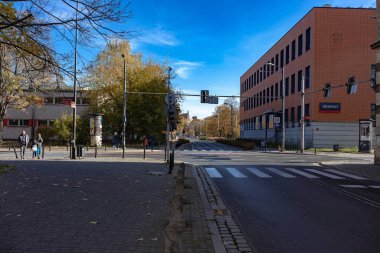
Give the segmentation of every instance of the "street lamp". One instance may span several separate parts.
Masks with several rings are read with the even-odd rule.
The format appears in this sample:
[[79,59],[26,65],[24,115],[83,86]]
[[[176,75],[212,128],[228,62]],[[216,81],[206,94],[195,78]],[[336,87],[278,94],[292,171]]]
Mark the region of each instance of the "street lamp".
[[[281,96],[282,102],[282,139],[281,148],[281,152],[285,151],[285,88],[284,71],[284,66],[281,67],[282,71],[282,98]],[[271,66],[275,66],[275,64],[271,63],[266,63],[266,64]]]
[[125,56],[124,54],[120,55],[123,57],[124,65],[123,71],[124,75],[123,90],[123,124],[122,135],[123,153],[122,158],[125,158],[125,144],[126,126],[127,119],[126,112],[126,63]]
[[233,104],[231,103],[224,102],[225,105],[229,105],[231,108],[231,117],[230,115],[231,121],[231,138],[234,139],[233,126]]
[[71,159],[76,159],[76,153],[75,155],[76,147],[76,120],[77,114],[76,116],[77,96],[77,51],[78,31],[78,1],[76,1],[76,8],[75,29],[75,35],[74,56],[74,81],[73,90],[74,100],[73,115],[72,134],[71,147],[72,145],[71,154]]

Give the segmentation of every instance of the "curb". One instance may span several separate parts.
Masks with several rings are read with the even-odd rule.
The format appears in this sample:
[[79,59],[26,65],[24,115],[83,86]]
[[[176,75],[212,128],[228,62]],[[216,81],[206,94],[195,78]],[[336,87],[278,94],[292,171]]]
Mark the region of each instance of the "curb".
[[238,225],[233,218],[230,211],[226,207],[217,189],[208,174],[200,167],[186,163],[193,168],[193,175],[197,182],[199,190],[205,211],[212,240],[215,252],[220,253],[234,253],[241,252],[252,253],[253,251],[249,245],[245,237],[239,228]]

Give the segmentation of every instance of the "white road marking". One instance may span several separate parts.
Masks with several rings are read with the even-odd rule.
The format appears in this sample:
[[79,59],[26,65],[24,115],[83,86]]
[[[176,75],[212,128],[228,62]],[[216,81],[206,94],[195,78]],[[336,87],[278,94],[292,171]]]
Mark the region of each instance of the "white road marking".
[[359,188],[363,189],[364,188],[368,188],[366,186],[362,185],[339,185],[346,188]]
[[380,189],[380,186],[367,186],[375,189]]
[[236,178],[246,178],[248,177],[235,168],[226,168],[226,169],[230,174]]
[[366,178],[361,177],[347,173],[339,171],[332,169],[326,169],[326,171],[332,172],[336,174],[342,175],[346,177],[360,180],[365,180]]
[[326,173],[322,171],[313,169],[305,169],[307,170],[314,173],[330,178],[335,179],[346,179],[332,174]]
[[297,174],[304,176],[311,179],[316,179],[320,177],[304,172],[293,168],[285,168],[285,169]]
[[306,162],[306,160],[289,160],[289,162]]
[[216,168],[212,168],[208,167],[206,168],[205,169],[207,173],[208,173],[211,178],[223,178],[223,177]]
[[268,170],[276,174],[286,178],[296,178],[296,176],[289,174],[285,172],[279,170],[275,168],[265,168]]
[[247,168],[248,172],[249,171],[255,175],[261,178],[271,178],[271,176],[255,168]]

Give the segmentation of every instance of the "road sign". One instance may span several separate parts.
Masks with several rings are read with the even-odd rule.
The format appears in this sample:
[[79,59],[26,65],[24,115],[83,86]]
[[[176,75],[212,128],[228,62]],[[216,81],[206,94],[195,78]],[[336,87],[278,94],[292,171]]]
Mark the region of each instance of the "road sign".
[[209,96],[208,99],[208,103],[211,104],[218,104],[218,97],[216,96]]
[[281,125],[279,123],[275,123],[275,127],[277,128]]
[[74,101],[71,101],[70,103],[70,107],[73,108],[77,107],[76,106]]
[[274,117],[274,123],[276,124],[280,124],[280,122],[281,118],[279,117]]
[[165,97],[165,104],[168,105],[174,105],[175,103],[175,94],[167,94]]

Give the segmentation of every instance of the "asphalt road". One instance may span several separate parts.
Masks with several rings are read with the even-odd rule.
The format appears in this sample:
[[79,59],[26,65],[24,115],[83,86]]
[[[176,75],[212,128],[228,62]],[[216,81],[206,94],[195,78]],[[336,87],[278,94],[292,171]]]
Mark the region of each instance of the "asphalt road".
[[[176,153],[178,158],[202,166],[213,180],[225,201],[253,248],[260,252],[379,252],[380,246],[380,183],[363,178],[358,178],[350,174],[339,174],[340,172],[318,166],[318,162],[343,158],[319,155],[285,154],[276,153],[244,152],[237,149],[210,142],[194,142]],[[369,186],[365,189],[357,188],[357,185]],[[346,158],[355,161],[359,158]]]

